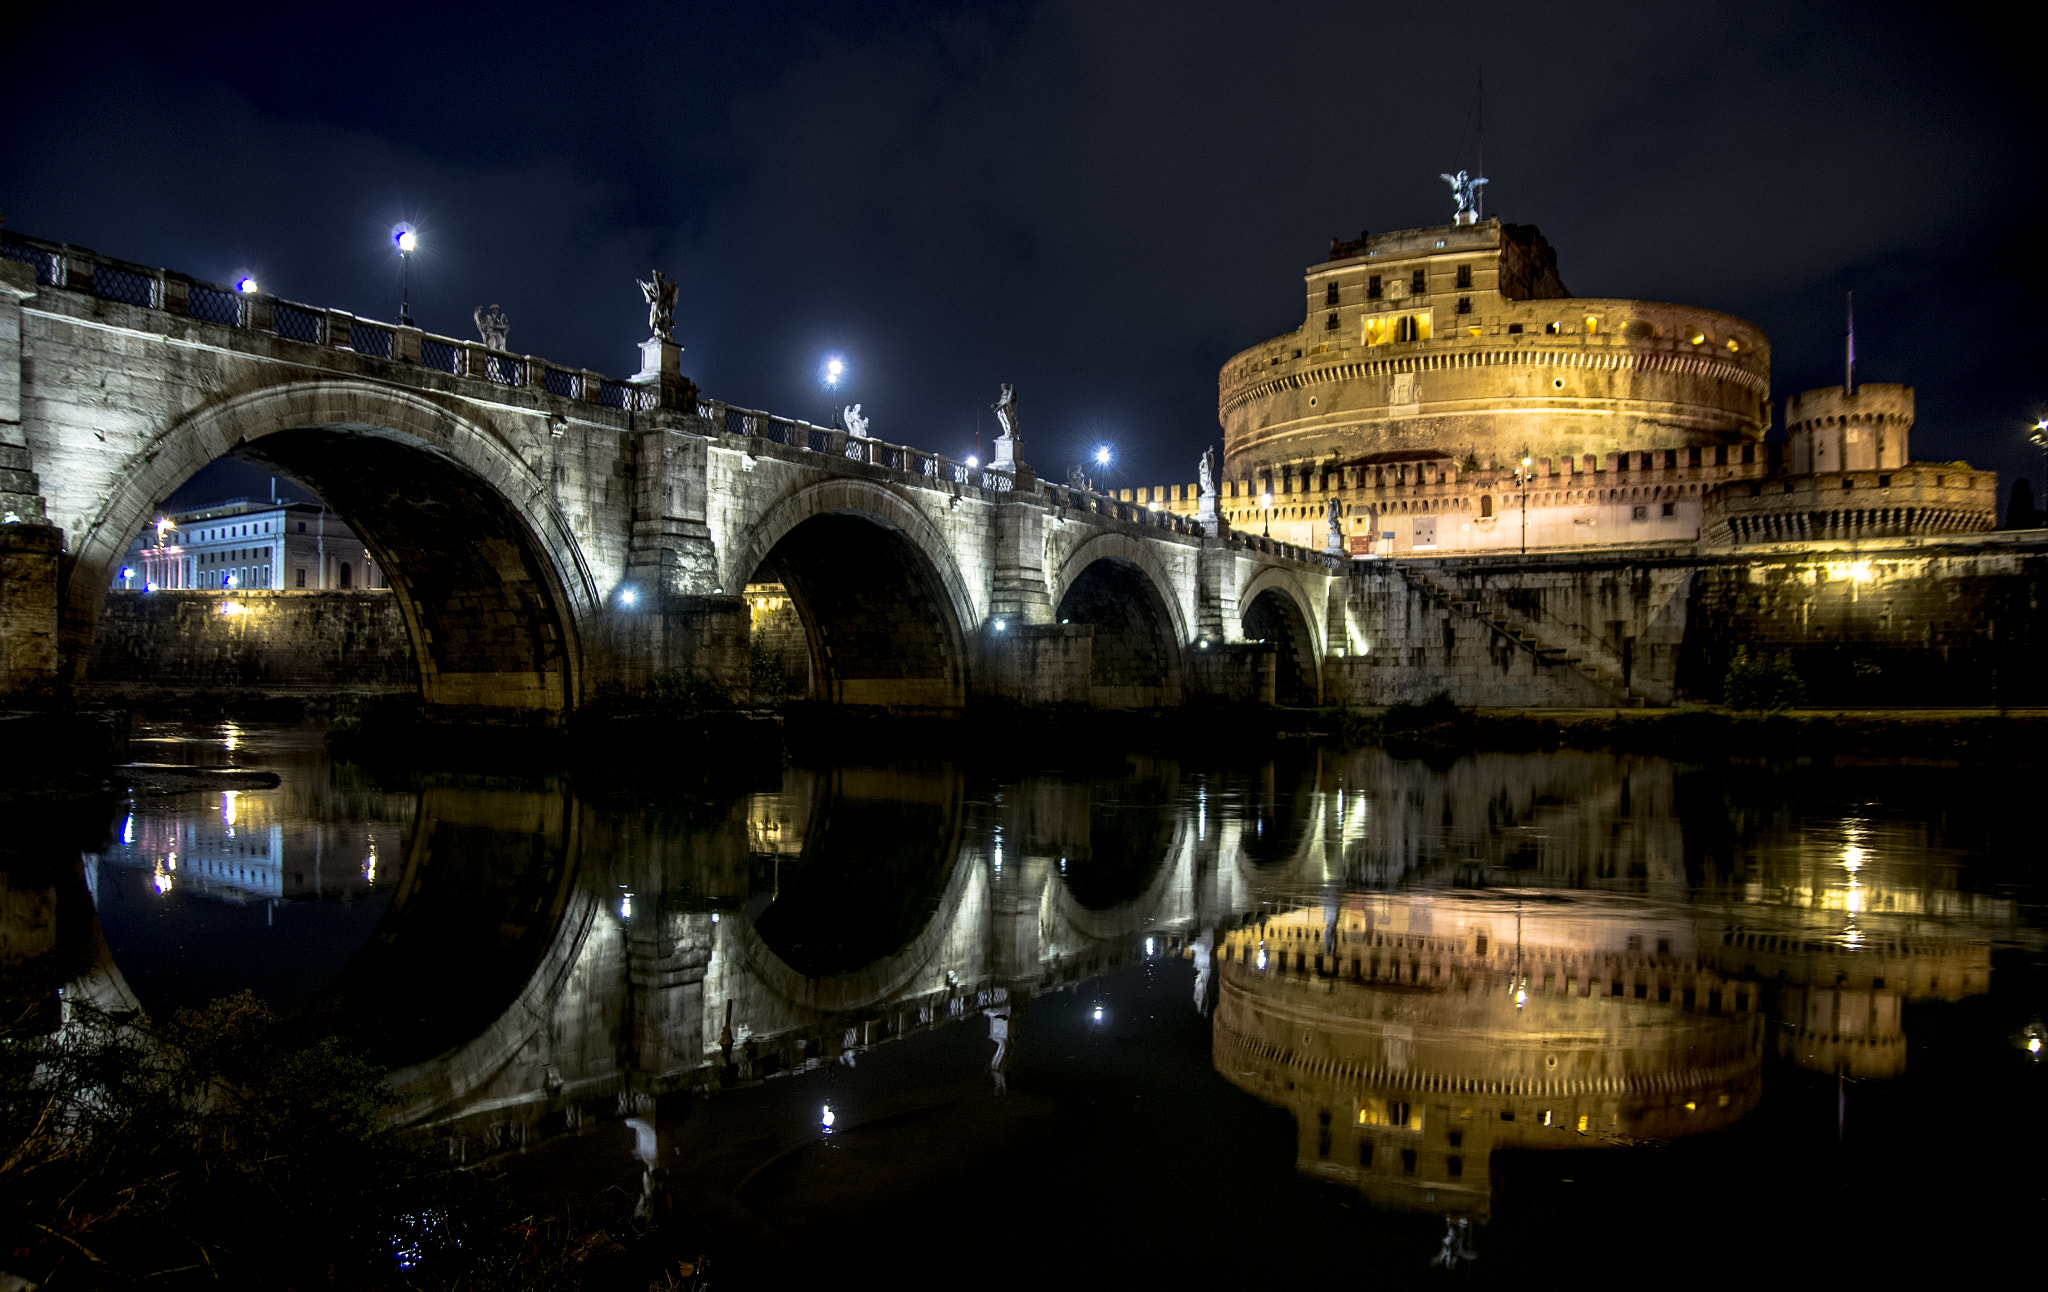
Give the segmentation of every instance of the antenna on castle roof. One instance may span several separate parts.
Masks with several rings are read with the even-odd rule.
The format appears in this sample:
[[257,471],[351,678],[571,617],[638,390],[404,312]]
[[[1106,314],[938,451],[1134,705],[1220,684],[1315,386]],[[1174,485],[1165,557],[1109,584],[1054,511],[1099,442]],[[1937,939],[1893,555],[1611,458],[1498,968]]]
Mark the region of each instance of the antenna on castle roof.
[[1853,308],[1853,290],[1846,294],[1845,376],[1844,391],[1845,396],[1853,396],[1855,392],[1854,385],[1855,350]]
[[[1478,113],[1477,174],[1483,178],[1485,174],[1484,157],[1484,95],[1483,66],[1480,66],[1478,78]],[[1475,187],[1474,194],[1474,211],[1476,220],[1483,220],[1483,194]]]

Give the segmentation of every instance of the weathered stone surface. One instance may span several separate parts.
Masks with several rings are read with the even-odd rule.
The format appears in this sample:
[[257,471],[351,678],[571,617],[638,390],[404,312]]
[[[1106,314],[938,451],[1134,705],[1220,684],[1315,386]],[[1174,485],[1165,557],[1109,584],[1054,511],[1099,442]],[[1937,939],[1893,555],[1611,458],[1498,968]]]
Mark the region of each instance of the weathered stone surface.
[[88,681],[95,686],[122,689],[250,688],[259,690],[410,689],[419,685],[411,641],[397,598],[387,591],[259,591],[235,593],[182,590],[148,593],[120,591],[109,593],[88,669]]

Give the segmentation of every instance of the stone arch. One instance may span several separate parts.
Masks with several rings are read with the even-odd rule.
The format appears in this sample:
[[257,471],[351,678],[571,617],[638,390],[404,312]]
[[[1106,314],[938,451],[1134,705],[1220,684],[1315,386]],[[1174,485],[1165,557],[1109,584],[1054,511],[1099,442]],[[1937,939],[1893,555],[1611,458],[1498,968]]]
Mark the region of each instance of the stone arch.
[[554,720],[574,704],[584,683],[583,645],[604,609],[598,582],[540,470],[544,441],[536,414],[524,455],[497,426],[466,416],[457,400],[370,382],[325,378],[260,387],[209,404],[169,423],[131,462],[93,522],[77,539],[64,604],[65,645],[75,673],[82,670],[112,576],[130,540],[148,524],[160,500],[213,459],[235,453],[275,464],[310,483],[356,525],[389,577],[411,634],[428,705],[469,716]]
[[[814,696],[836,703],[925,709],[962,707],[968,690],[967,636],[983,619],[942,530],[917,506],[885,486],[859,479],[831,479],[799,488],[770,506],[732,549],[720,586],[738,592],[765,569],[784,585],[807,638],[817,680]],[[824,577],[824,570],[841,561],[857,564],[856,577]]]
[[1191,635],[1184,607],[1174,592],[1174,583],[1151,546],[1124,533],[1100,533],[1084,542],[1065,558],[1054,578],[1051,595],[1057,619],[1076,618],[1097,628],[1091,656],[1091,692],[1096,707],[1145,708],[1177,703],[1184,691],[1184,652]]
[[1244,636],[1250,640],[1261,634],[1271,639],[1273,632],[1255,634],[1254,629],[1263,617],[1271,616],[1271,626],[1283,639],[1273,643],[1278,651],[1275,663],[1275,702],[1283,704],[1313,704],[1320,700],[1320,664],[1325,651],[1319,616],[1314,611],[1314,602],[1291,571],[1268,565],[1246,583],[1238,598]]

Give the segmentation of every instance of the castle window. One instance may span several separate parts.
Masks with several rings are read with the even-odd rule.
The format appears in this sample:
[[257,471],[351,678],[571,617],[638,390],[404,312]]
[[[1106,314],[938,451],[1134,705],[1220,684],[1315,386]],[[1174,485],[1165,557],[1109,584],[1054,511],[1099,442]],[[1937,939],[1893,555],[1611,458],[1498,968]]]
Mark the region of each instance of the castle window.
[[1418,295],[1425,294],[1427,290],[1426,281],[1426,270],[1418,269],[1412,272],[1410,289],[1411,293]]
[[1461,297],[1457,299],[1456,313],[1461,314],[1467,314],[1471,313],[1471,299],[1468,297]]
[[1463,1161],[1461,1156],[1449,1156],[1446,1161],[1448,1175],[1453,1179],[1458,1179],[1462,1177]]
[[1368,299],[1377,300],[1382,298],[1383,294],[1382,277],[1378,275],[1372,275],[1368,277],[1367,294]]
[[1668,517],[1675,516],[1675,504],[1670,502],[1662,503],[1662,515]]
[[1411,342],[1417,339],[1418,329],[1414,316],[1404,315],[1397,320],[1394,339],[1398,342]]
[[1460,289],[1469,289],[1472,285],[1472,268],[1470,264],[1462,264],[1457,267],[1456,276],[1456,286]]
[[1523,331],[1523,324],[1519,323],[1509,323],[1506,330],[1510,334],[1521,334]]
[[1643,521],[1647,519],[1647,506],[1643,505],[1632,506],[1632,520],[1639,521]]
[[1413,1176],[1416,1172],[1417,1166],[1417,1151],[1412,1149],[1403,1149],[1400,1154],[1403,1175]]
[[1880,475],[1878,478],[1878,487],[1883,488],[1891,488],[1891,475]]
[[1326,285],[1325,304],[1334,307],[1340,303],[1340,288],[1338,283],[1333,280]]
[[1333,312],[1328,315],[1326,321],[1326,331],[1336,331],[1340,326],[1338,313]]
[[1561,324],[1555,321],[1545,324],[1545,331],[1547,334],[1556,335],[1561,333]]
[[1359,1167],[1364,1168],[1370,1168],[1373,1160],[1374,1144],[1369,1140],[1361,1139],[1358,1144],[1358,1151]]
[[[1491,495],[1483,495],[1480,501],[1480,518],[1491,518],[1494,513],[1494,503]],[[1484,954],[1484,940],[1483,937],[1480,941],[1480,954]]]

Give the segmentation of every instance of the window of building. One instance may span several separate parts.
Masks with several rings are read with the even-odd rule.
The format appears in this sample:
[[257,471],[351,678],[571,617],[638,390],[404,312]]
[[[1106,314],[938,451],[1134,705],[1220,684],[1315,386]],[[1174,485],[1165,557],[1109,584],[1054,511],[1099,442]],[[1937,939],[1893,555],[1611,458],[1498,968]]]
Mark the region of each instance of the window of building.
[[1457,267],[1456,276],[1456,286],[1461,289],[1469,289],[1472,285],[1472,268],[1470,264],[1462,264]]
[[1333,307],[1339,304],[1340,298],[1340,288],[1339,283],[1333,280],[1326,285],[1325,304]]
[[1510,334],[1521,334],[1523,331],[1523,324],[1519,323],[1509,323],[1506,330]]
[[1382,275],[1371,275],[1368,279],[1366,295],[1368,299],[1377,300],[1383,297]]
[[1456,313],[1461,314],[1467,314],[1471,313],[1471,299],[1468,297],[1460,297],[1457,302],[1456,309]]
[[[1480,501],[1480,515],[1482,519],[1492,517],[1494,513],[1493,508],[1493,500],[1491,495],[1483,495]],[[1481,955],[1485,955],[1485,939],[1481,938],[1478,942],[1478,950]]]
[[1447,1142],[1450,1147],[1456,1148],[1462,1146],[1462,1131],[1453,1130],[1448,1132],[1447,1137]]
[[1333,312],[1328,315],[1326,321],[1326,331],[1336,331],[1340,326],[1338,314]]
[[1411,342],[1417,339],[1418,330],[1415,317],[1410,315],[1403,315],[1396,322],[1394,339],[1398,342]]
[[1643,505],[1632,506],[1632,520],[1639,521],[1647,520],[1647,506]]
[[1412,1176],[1416,1173],[1418,1155],[1416,1150],[1410,1149],[1402,1149],[1400,1155],[1403,1175]]
[[1545,330],[1546,334],[1556,335],[1561,333],[1561,325],[1557,322],[1553,321],[1545,325]]
[[1370,1168],[1373,1162],[1374,1144],[1369,1140],[1361,1139],[1358,1145],[1358,1159],[1360,1168]]
[[306,523],[302,521],[298,523],[298,533],[306,533]]
[[1462,1176],[1463,1162],[1461,1156],[1451,1156],[1446,1159],[1447,1172],[1450,1178],[1459,1180]]
[[342,562],[339,567],[338,587],[345,589],[350,588],[352,584],[352,571],[350,563]]
[[1669,502],[1662,503],[1662,515],[1666,517],[1670,517],[1675,515],[1675,503]]
[[1411,293],[1417,295],[1425,294],[1427,289],[1426,282],[1426,270],[1418,269],[1412,272],[1410,289]]

